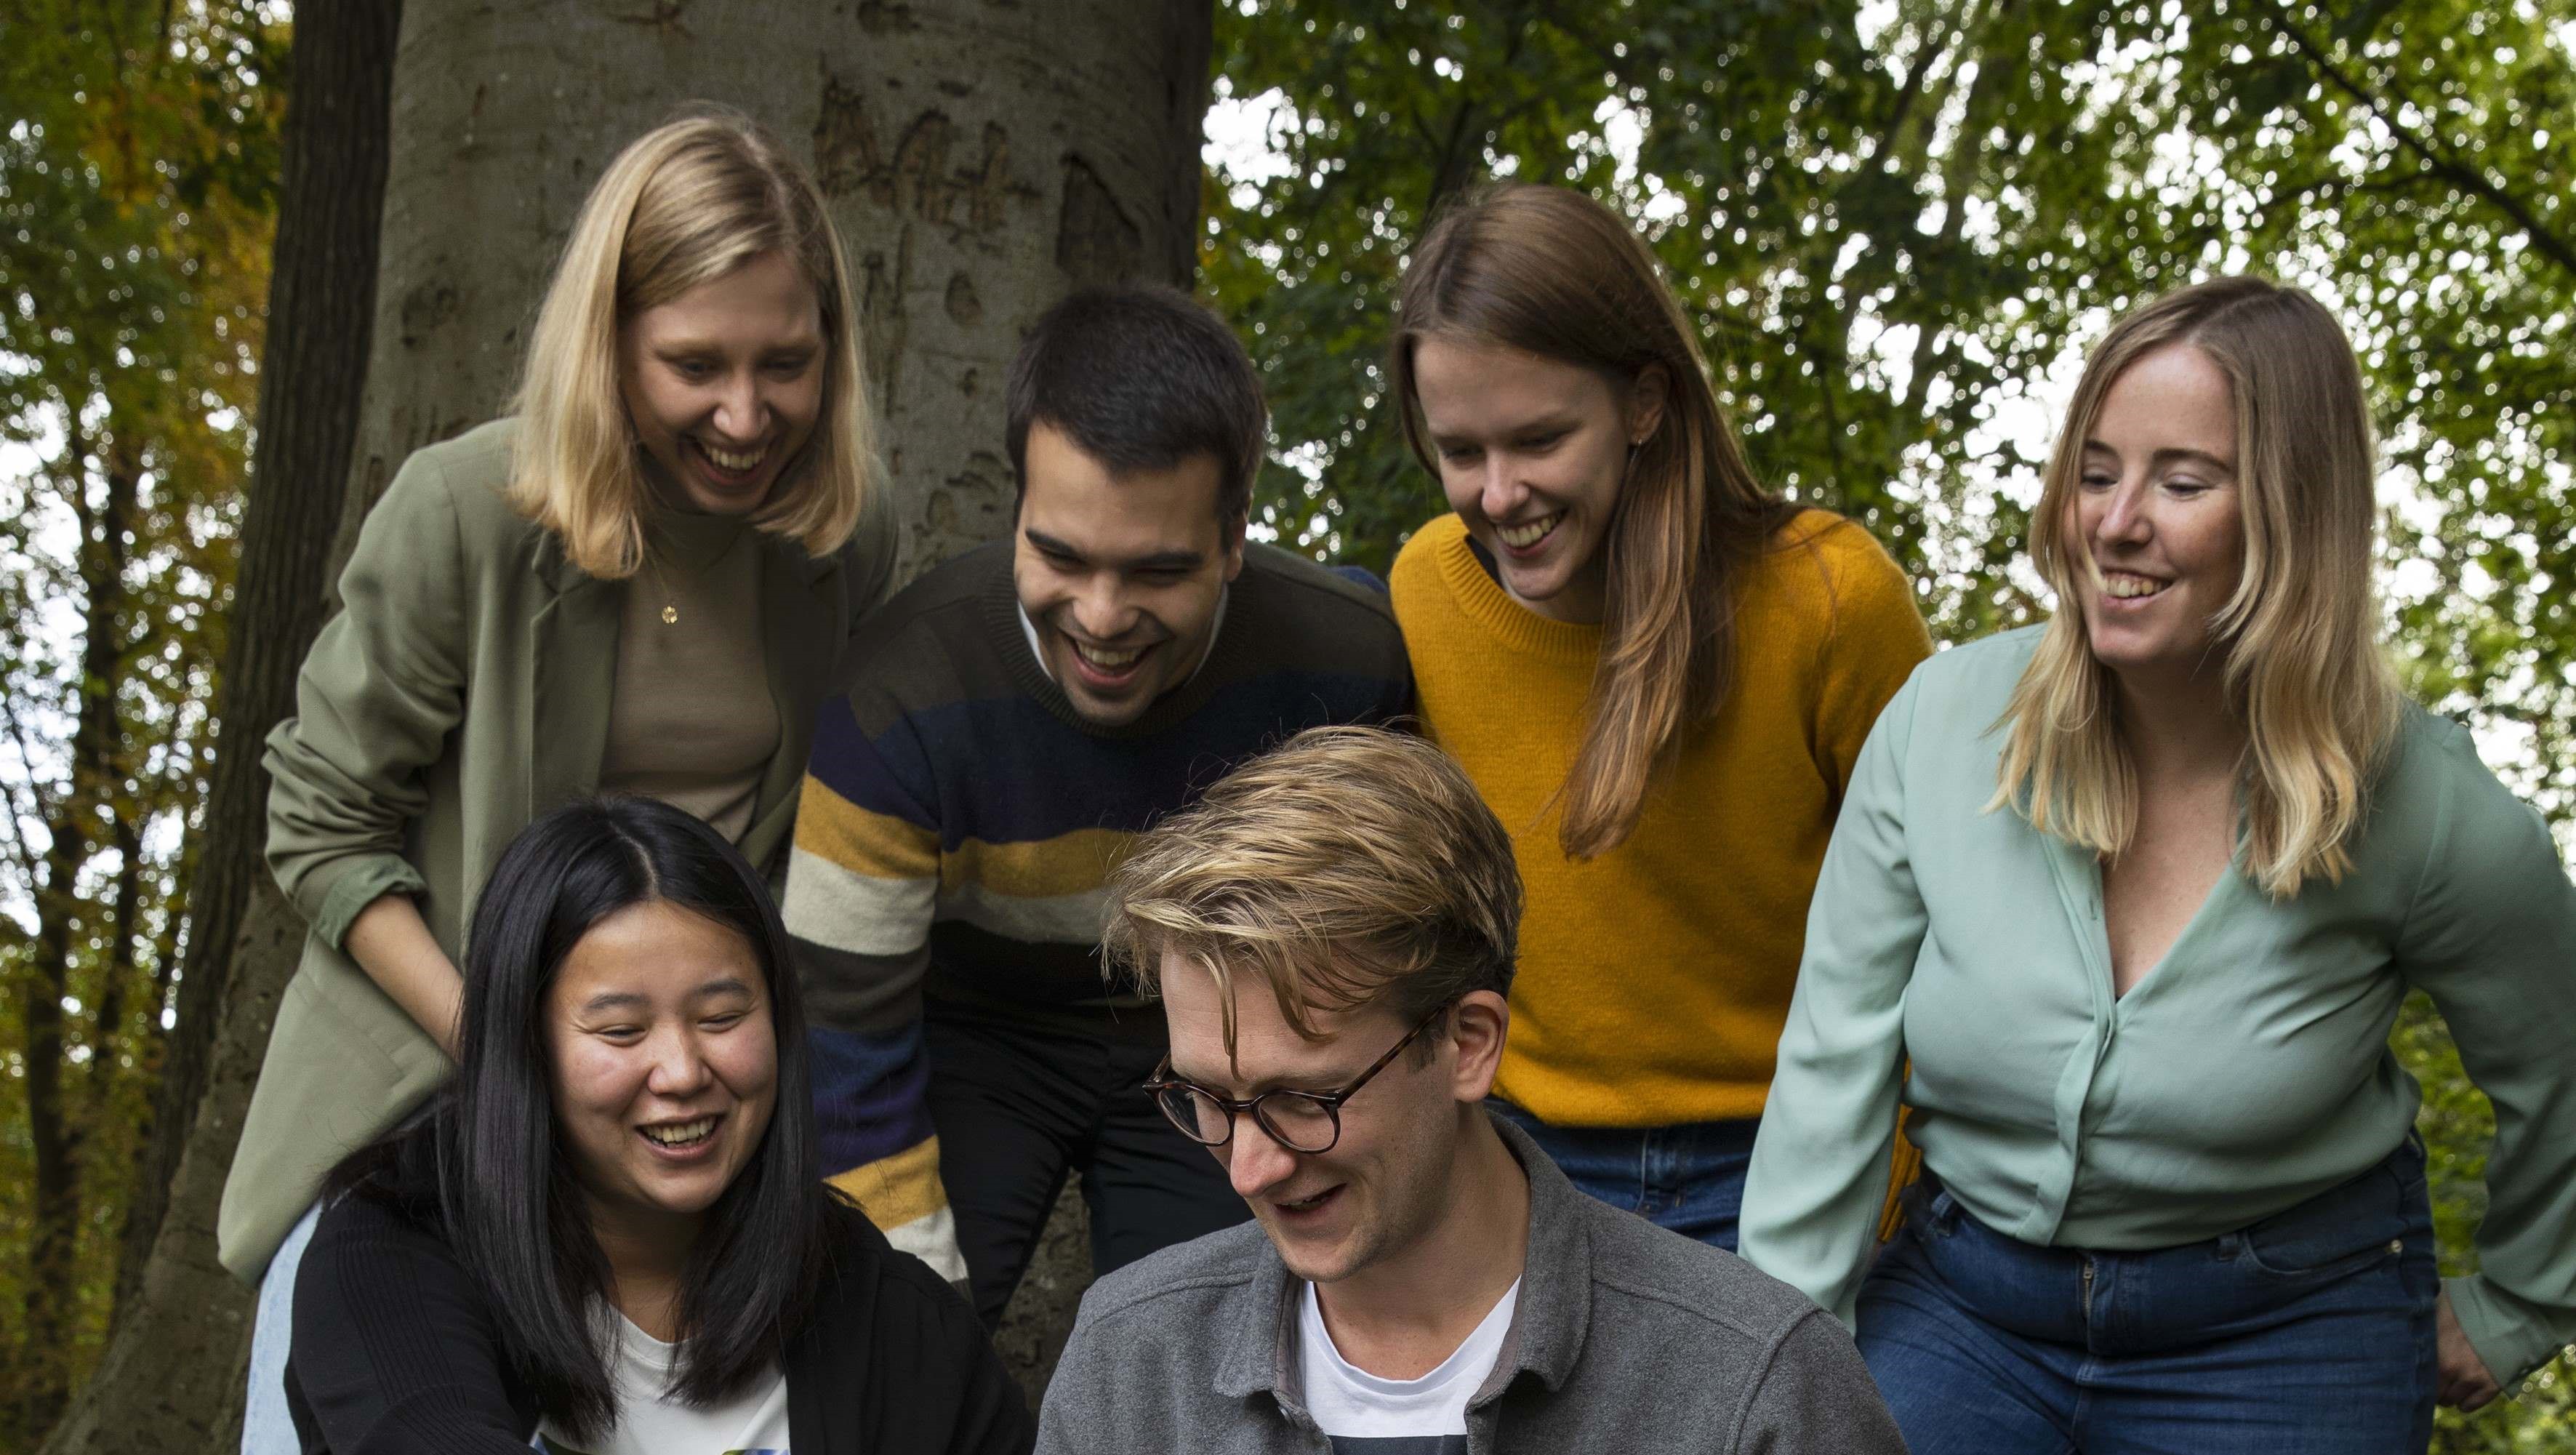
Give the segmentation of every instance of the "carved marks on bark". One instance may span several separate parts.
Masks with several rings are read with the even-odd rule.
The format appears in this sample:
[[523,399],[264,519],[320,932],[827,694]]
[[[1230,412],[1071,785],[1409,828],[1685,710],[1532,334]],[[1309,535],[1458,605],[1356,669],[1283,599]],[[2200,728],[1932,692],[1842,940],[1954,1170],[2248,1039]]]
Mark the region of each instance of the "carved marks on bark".
[[[1036,201],[1035,190],[1012,179],[1009,132],[990,121],[971,142],[948,112],[935,105],[917,112],[888,148],[867,96],[826,69],[814,140],[816,175],[827,197],[861,197],[898,218],[892,245],[865,248],[857,258],[864,350],[883,413],[900,415],[901,373],[911,330],[909,313],[918,227],[936,228],[952,247],[999,256],[1012,200]],[[986,314],[972,275],[953,269],[941,295],[948,317],[958,328],[975,328]],[[869,29],[908,28],[915,23],[903,5],[877,5],[861,15]]]
[[946,477],[941,486],[929,493],[904,542],[903,559],[912,571],[924,570],[975,546],[1003,535],[1008,527],[1015,481],[1007,461],[990,450],[977,449],[968,456],[964,469]]
[[891,263],[882,249],[871,249],[862,257],[860,283],[861,347],[870,380],[877,386],[880,412],[890,417],[900,413],[897,403],[909,318],[904,295],[910,272],[910,258],[913,248],[911,228],[907,225],[898,231]]
[[[812,141],[816,177],[849,225],[863,352],[903,505],[905,565],[917,570],[1003,532],[1008,523],[1013,474],[988,443],[1001,433],[988,378],[1018,343],[1014,332],[1066,287],[1164,277],[1160,249],[1148,239],[1160,201],[1121,193],[1121,169],[1102,165],[1099,153],[1062,150],[1062,127],[1050,129],[1041,113],[989,105],[991,81],[964,75],[885,74],[853,81],[826,63],[822,67]],[[871,2],[859,14],[871,34],[897,35],[919,24],[905,4]]]
[[429,333],[456,317],[460,309],[460,298],[457,289],[443,278],[434,277],[416,285],[404,295],[400,308],[400,339],[406,348],[416,348]]
[[1009,138],[1003,126],[988,122],[981,130],[980,144],[951,164],[952,153],[960,152],[957,124],[937,106],[924,110],[906,126],[890,151],[883,146],[863,95],[827,72],[814,139],[817,177],[828,196],[863,195],[876,205],[946,229],[953,243],[991,237],[1005,225],[1005,203],[1014,195],[1033,197],[1031,189],[1011,183]]
[[1078,284],[1123,282],[1137,278],[1143,271],[1143,233],[1093,167],[1079,155],[1067,153],[1063,163],[1063,196],[1055,248],[1057,265]]

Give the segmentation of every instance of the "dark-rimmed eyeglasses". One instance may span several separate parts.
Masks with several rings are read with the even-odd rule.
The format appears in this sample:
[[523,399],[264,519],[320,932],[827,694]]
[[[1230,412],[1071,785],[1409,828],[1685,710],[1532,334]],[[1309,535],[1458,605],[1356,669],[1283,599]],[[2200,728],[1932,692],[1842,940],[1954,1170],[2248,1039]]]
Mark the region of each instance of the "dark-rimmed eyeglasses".
[[1173,1125],[1192,1140],[1208,1147],[1222,1146],[1232,1139],[1237,1116],[1248,1113],[1267,1135],[1287,1150],[1312,1155],[1331,1150],[1341,1133],[1340,1108],[1447,1012],[1446,1002],[1421,1020],[1380,1058],[1341,1089],[1325,1093],[1274,1088],[1247,1099],[1231,1099],[1171,1075],[1168,1055],[1144,1086]]

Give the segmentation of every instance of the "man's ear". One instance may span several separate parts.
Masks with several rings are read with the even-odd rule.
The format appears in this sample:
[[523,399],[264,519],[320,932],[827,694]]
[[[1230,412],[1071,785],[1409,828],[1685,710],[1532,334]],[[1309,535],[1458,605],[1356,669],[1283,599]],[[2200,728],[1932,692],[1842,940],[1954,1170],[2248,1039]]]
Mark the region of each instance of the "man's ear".
[[1450,1034],[1456,1050],[1453,1072],[1453,1095],[1463,1103],[1481,1101],[1489,1094],[1498,1071],[1508,1031],[1509,1009],[1504,997],[1490,990],[1477,990],[1463,996],[1450,1013]]
[[1230,583],[1237,579],[1243,564],[1249,517],[1239,517],[1223,528],[1225,542],[1224,549],[1223,581]]

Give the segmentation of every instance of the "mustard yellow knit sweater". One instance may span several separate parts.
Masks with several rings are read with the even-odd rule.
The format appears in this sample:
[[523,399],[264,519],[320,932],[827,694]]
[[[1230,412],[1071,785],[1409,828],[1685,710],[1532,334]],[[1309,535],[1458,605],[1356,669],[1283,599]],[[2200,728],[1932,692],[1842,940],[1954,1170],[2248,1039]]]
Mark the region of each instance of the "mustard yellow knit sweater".
[[1577,744],[1602,633],[1597,627],[1554,622],[1517,603],[1483,570],[1455,514],[1428,524],[1402,549],[1390,581],[1428,732],[1460,761],[1513,837],[1527,896],[1500,1093],[1551,1124],[1632,1127],[1751,1117],[1761,1113],[1800,960],[1809,902],[1849,772],[1876,715],[1931,647],[1907,579],[1865,529],[1824,511],[1793,517],[1739,587],[1735,677],[1717,716],[1691,726],[1678,756],[1651,784],[1634,833],[1616,849],[1578,864],[1560,850],[1554,800]]

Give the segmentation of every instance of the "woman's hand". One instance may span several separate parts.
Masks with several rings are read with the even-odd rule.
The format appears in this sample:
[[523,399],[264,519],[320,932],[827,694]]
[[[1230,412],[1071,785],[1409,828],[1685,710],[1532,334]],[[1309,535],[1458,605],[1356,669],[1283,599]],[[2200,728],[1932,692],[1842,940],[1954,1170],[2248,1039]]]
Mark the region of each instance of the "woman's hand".
[[451,1061],[459,1060],[459,1023],[463,988],[461,975],[429,931],[413,900],[405,894],[387,893],[370,902],[351,922],[344,940],[345,951],[373,981],[436,1042]]
[[2437,1301],[2437,1399],[2440,1404],[2472,1412],[2500,1397],[2500,1386],[2469,1342],[2455,1314],[2447,1288]]

